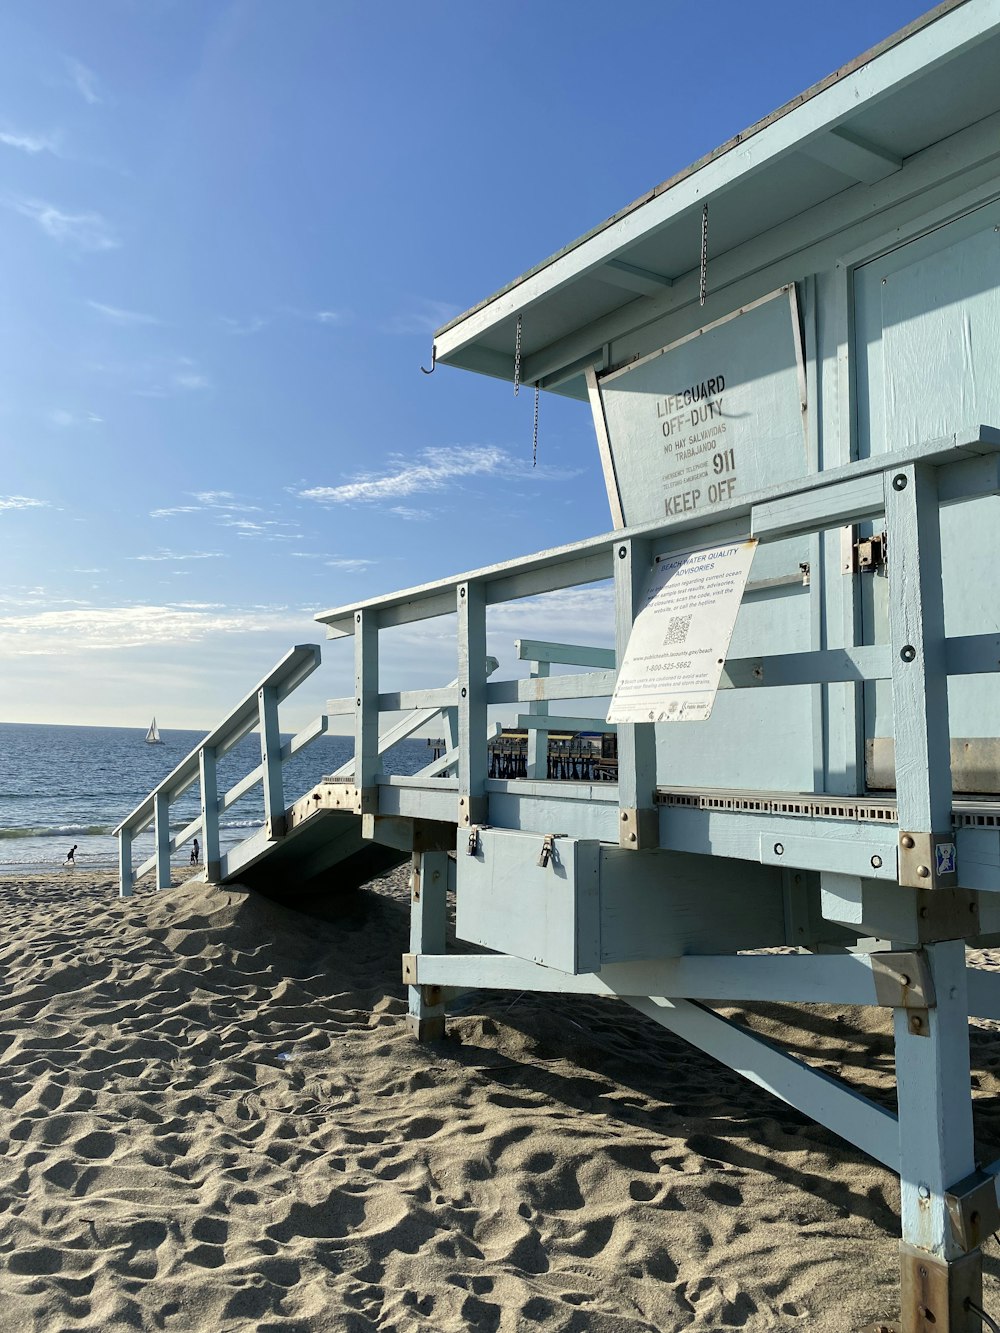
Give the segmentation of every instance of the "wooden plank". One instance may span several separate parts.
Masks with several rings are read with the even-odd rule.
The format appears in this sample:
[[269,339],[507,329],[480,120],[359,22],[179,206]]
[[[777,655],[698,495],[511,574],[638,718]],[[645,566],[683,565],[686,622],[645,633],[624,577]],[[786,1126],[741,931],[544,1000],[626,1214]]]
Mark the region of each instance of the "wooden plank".
[[210,747],[202,747],[199,756],[200,774],[201,820],[203,831],[203,858],[209,882],[217,882],[220,868],[219,807],[217,784],[217,768],[215,751]]
[[486,601],[484,586],[478,581],[461,582],[457,588],[458,644],[458,749],[459,825],[481,823],[485,814],[484,785],[488,769],[488,758],[486,732],[488,723],[486,661]]
[[264,807],[264,826],[270,839],[283,836],[285,807],[277,692],[274,686],[263,686],[258,692],[260,745]]
[[889,607],[898,820],[901,832],[946,833],[951,827],[952,796],[941,555],[940,524],[935,472],[931,468],[911,466],[890,469],[885,475],[886,532],[891,564],[892,591]]
[[[534,714],[518,714],[514,723],[515,728],[535,733],[540,737],[549,732],[582,732],[615,733],[617,729],[616,724],[609,723],[603,718],[596,718]],[[545,777],[545,771],[532,772],[529,764],[528,778]],[[542,708],[548,705],[537,705]]]
[[380,625],[379,612],[373,608],[365,608],[355,612],[355,734],[354,779],[359,792],[359,814],[377,812],[377,798],[376,785],[379,766],[379,710],[378,699],[379,665],[378,636]]
[[921,1014],[919,1027],[914,1026],[911,1010],[895,1009],[895,1044],[899,1132],[902,1240],[940,1257],[955,1258],[962,1253],[951,1228],[945,1196],[954,1184],[971,1174],[976,1166],[973,1136],[965,955],[965,941],[958,940],[924,946],[937,996],[937,1005]]
[[156,890],[162,890],[171,887],[169,811],[170,806],[167,794],[158,790],[154,795],[154,837],[155,849],[154,858],[156,869]]
[[808,869],[833,871],[896,882],[897,827],[894,823],[858,822],[833,818],[806,818],[664,806],[660,811],[660,843],[663,848]]
[[[658,842],[654,818],[648,812],[653,808],[657,774],[655,729],[652,725],[628,723],[618,725],[618,777],[622,844],[641,850]],[[616,639],[616,661],[623,660],[636,616],[643,605],[652,567],[652,546],[648,540],[621,538],[615,549]]]
[[458,684],[452,684],[447,687],[380,693],[378,697],[378,707],[380,712],[393,712],[419,709],[437,712],[444,708],[456,706],[458,696]]
[[896,1116],[833,1078],[792,1057],[769,1042],[688,1000],[644,997],[630,997],[629,1004],[728,1067],[847,1140],[893,1170],[900,1168],[899,1128]]
[[134,886],[134,876],[132,860],[132,837],[129,829],[123,829],[119,835],[118,859],[119,865],[119,897],[123,899],[132,897]]
[[719,685],[720,689],[762,688],[803,684],[888,679],[892,673],[891,650],[886,646],[872,645],[769,656],[758,658],[731,659],[726,662]]
[[811,139],[802,148],[807,155],[853,179],[871,184],[901,170],[902,158],[870,140],[866,140],[846,129],[835,129]]
[[[472,955],[420,956],[416,961],[418,983],[478,989],[605,995],[611,997],[650,995],[701,1000],[811,1004],[878,1005],[879,1001],[872,969],[872,955],[846,955],[690,956],[650,961],[603,963],[599,973],[572,974],[508,955]],[[423,954],[445,955],[442,949],[413,951]]]
[[[446,946],[447,917],[448,855],[441,851],[427,851],[414,855],[411,884],[410,925],[409,944],[411,953],[431,952],[444,953]],[[444,1036],[445,1008],[443,997],[431,998],[420,985],[408,985],[408,1025],[411,1035],[420,1041],[437,1040]]]
[[610,696],[614,688],[617,673],[613,670],[492,682],[486,686],[486,699],[491,704],[529,702],[540,700],[555,700],[586,699]]
[[520,660],[611,670],[616,668],[615,649],[586,645],[573,645],[533,639],[517,639],[515,643],[515,655]]

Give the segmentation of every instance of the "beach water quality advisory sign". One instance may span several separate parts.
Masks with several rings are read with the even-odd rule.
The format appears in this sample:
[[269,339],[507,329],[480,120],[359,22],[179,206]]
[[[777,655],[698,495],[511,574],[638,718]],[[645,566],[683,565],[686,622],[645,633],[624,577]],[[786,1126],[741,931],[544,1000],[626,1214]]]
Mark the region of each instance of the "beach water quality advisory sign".
[[703,721],[710,717],[757,542],[752,540],[661,558],[653,568],[642,609],[637,614],[621,666],[607,719],[610,723]]

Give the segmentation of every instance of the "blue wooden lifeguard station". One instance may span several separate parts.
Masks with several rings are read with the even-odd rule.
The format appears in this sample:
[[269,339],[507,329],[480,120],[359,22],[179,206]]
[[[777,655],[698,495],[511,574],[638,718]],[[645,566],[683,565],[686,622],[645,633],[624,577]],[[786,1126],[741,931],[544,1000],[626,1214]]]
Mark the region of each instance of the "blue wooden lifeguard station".
[[[969,1015],[1000,1018],[1000,975],[967,966],[965,948],[1000,940],[1000,401],[1000,0],[950,0],[656,189],[438,332],[433,360],[589,403],[608,492],[613,530],[574,544],[320,614],[331,638],[353,639],[356,691],[283,747],[278,728],[279,703],[319,661],[318,646],[297,647],[121,826],[121,893],[133,889],[132,837],[153,822],[157,886],[170,884],[170,852],[199,832],[212,880],[305,879],[336,869],[343,882],[412,856],[412,944],[402,963],[414,1036],[439,1037],[456,990],[489,988],[614,995],[898,1171],[901,1181],[901,1326],[905,1333],[964,1333],[981,1328],[982,1242],[1000,1226],[999,1163],[975,1159],[968,1030]],[[708,720],[671,721],[666,709],[618,725],[618,783],[487,777],[490,710],[502,706],[539,737],[568,723],[563,709],[612,695],[656,562],[753,540],[757,549]],[[713,1012],[706,1000],[879,1005],[894,1011],[898,1109],[895,1114]],[[527,675],[497,680],[485,639],[489,607],[611,580],[616,648],[519,640]],[[439,688],[386,693],[379,685],[379,631],[440,616],[455,627],[456,680]],[[355,762],[304,794],[284,791],[283,761],[338,715],[354,718]],[[447,738],[445,753],[414,777],[384,776],[379,755],[392,738],[429,728]],[[265,825],[239,846],[220,853],[218,816],[255,782],[264,786]],[[261,765],[226,794],[216,790],[216,758],[255,727],[261,731]],[[200,781],[201,815],[172,837],[170,803]],[[489,952],[446,952],[446,902],[455,893],[457,937]],[[405,716],[382,733],[382,714]]]

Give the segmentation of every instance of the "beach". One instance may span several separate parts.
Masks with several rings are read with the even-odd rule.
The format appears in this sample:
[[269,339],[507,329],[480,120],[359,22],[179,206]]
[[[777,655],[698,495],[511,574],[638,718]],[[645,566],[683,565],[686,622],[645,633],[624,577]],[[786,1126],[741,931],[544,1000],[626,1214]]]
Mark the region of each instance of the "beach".
[[[898,1184],[891,1173],[622,1005],[606,1000],[474,992],[458,998],[446,1041],[420,1046],[407,1036],[399,961],[407,933],[407,868],[334,901],[321,921],[235,888],[192,883],[119,901],[111,877],[80,871],[0,880],[5,927],[0,1035],[0,1255],[2,1330],[261,1330],[265,1333],[559,1329],[560,1333],[742,1329],[851,1330],[897,1313]],[[893,1067],[888,1014],[775,1007],[741,1011],[751,1025],[891,1105]],[[1000,1045],[989,1024],[972,1030],[979,1135],[987,1160],[1000,1154]],[[1000,1309],[998,1247],[986,1245],[985,1308]]]

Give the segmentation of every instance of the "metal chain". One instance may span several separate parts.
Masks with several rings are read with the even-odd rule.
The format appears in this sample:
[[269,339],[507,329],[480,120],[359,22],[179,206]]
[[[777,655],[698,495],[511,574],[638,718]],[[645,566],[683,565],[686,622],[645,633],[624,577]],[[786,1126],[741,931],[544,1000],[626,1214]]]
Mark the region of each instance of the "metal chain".
[[707,293],[708,232],[708,203],[703,204],[701,235],[700,276],[700,305],[704,306],[706,301]]
[[520,313],[517,318],[516,333],[514,371],[514,394],[516,398],[519,394],[520,378],[521,354],[522,324],[522,317]]
[[535,386],[534,409],[533,444],[533,468],[537,466],[538,425],[540,388],[537,382]]

